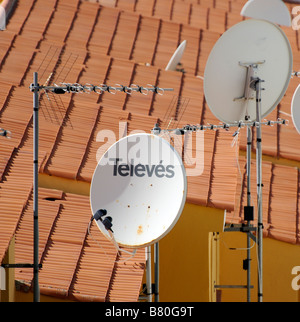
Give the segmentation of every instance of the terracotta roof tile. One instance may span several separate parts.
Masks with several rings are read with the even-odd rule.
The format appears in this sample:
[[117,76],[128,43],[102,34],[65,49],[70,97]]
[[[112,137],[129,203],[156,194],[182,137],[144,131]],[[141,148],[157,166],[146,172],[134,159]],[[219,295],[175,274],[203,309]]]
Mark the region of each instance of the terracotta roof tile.
[[189,76],[187,73],[182,79],[181,98],[181,108],[183,110],[182,114],[180,124],[183,126],[187,124],[200,124],[202,121],[203,105],[204,101],[203,86],[203,82],[201,79]]
[[65,129],[61,132],[61,137],[58,144],[55,148],[50,161],[44,170],[51,175],[66,177],[64,178],[76,179],[83,158],[86,150],[86,142],[88,142],[95,120],[86,123],[90,124],[88,131],[83,131],[81,127],[81,131],[75,131],[72,129],[63,128]]
[[[44,83],[55,69],[50,82],[76,82],[113,85],[150,84],[175,89],[162,96],[150,93],[146,96],[134,93],[130,97],[124,93],[79,95],[66,94],[59,97],[41,94],[40,115],[40,172],[90,182],[98,159],[109,145],[128,131],[139,130],[149,131],[158,120],[164,128],[170,121],[169,111],[181,110],[171,125],[219,123],[204,102],[203,81],[195,75],[203,76],[208,55],[221,34],[232,25],[243,19],[239,14],[245,0],[223,1],[219,0],[161,1],[85,1],[73,0],[66,3],[60,0],[23,0],[19,2],[0,41],[0,89],[0,125],[13,133],[12,139],[1,144],[0,173],[1,212],[0,221],[0,262],[18,225],[16,243],[16,261],[32,261],[32,200],[30,196],[32,189],[32,95],[28,89],[34,71],[39,71],[40,82]],[[135,257],[123,263],[114,261],[126,259],[128,254],[118,257],[115,249],[99,232],[94,224],[91,229],[98,242],[87,234],[87,224],[91,216],[88,198],[40,188],[40,256],[43,267],[40,274],[41,291],[46,294],[84,301],[137,301],[145,263],[144,249],[140,250]],[[208,131],[204,133],[204,171],[202,175],[188,177],[188,202],[227,210],[227,220],[242,222],[242,210],[245,203],[245,160],[240,158],[241,176],[238,171],[236,147],[231,147],[232,133]],[[297,169],[263,163],[263,200],[265,235],[293,243],[299,242],[299,175]],[[299,161],[297,146],[299,136],[290,121],[289,127],[263,128],[263,153]],[[180,42],[187,39],[187,47],[181,63],[185,73],[163,71]],[[282,102],[268,117],[275,119],[283,116],[281,112],[290,113],[290,102],[298,81],[293,79]],[[294,54],[294,65],[296,69],[300,62],[297,53],[300,47],[298,33],[283,27],[290,41]],[[31,285],[32,271],[16,271],[17,278]],[[252,202],[256,202],[255,162],[252,164]],[[185,157],[194,160],[196,146],[192,143],[185,152]],[[182,137],[175,137],[174,144],[177,149],[182,149]],[[241,147],[245,149],[245,134],[240,134]],[[186,142],[196,142],[191,135]],[[145,66],[146,62],[155,66]]]
[[131,59],[139,63],[152,64],[159,35],[159,29],[162,23],[157,19],[145,17],[142,16],[140,19],[139,29],[137,31],[137,35],[133,49],[131,55]]
[[14,48],[12,48],[1,69],[0,80],[1,82],[5,82],[12,85],[21,85],[22,80],[34,53],[34,51],[37,45],[37,40],[18,36],[14,42]]
[[75,17],[77,11],[78,1],[69,1],[63,4],[59,1],[57,5],[51,21],[45,33],[45,39],[53,44],[55,43],[62,44],[65,40],[70,30]]
[[13,88],[10,84],[2,83],[0,85],[0,113],[2,112],[2,108],[3,109],[6,107],[8,99],[13,89]]
[[[298,194],[299,180],[298,169],[292,167],[273,164],[269,162],[263,161],[262,167],[263,189],[263,214],[264,236],[273,238],[290,243],[299,243],[298,232],[299,213],[297,207],[299,200],[299,192]],[[246,178],[245,173],[245,160],[243,157],[240,161],[242,177],[240,178],[243,185],[242,191],[240,189],[241,185],[236,189],[237,201],[242,192],[240,207],[236,207],[235,211],[227,213],[226,221],[230,223],[232,222],[239,223],[243,222],[243,207],[247,205],[247,194],[245,182]],[[256,209],[257,202],[256,181],[256,161],[251,161],[251,204]],[[256,210],[254,215],[256,219]]]
[[157,124],[158,120],[156,117],[150,117],[152,116],[145,117],[145,115],[134,114],[130,114],[129,116],[128,129],[128,133],[130,133],[133,131],[135,131],[135,133],[139,133],[144,132],[148,133],[150,132],[149,129],[152,129],[156,122]]
[[31,10],[34,3],[34,0],[26,0],[22,1],[18,1],[14,10],[13,14],[13,18],[8,21],[7,28],[8,30],[17,33],[15,34],[19,34]]
[[172,7],[173,5],[173,1],[171,0],[167,0],[163,1],[157,1],[155,2],[155,6],[153,11],[153,15],[157,18],[159,18],[165,20],[170,20]]
[[134,11],[136,3],[136,1],[134,0],[118,0],[117,5],[118,8],[121,9],[130,11]]
[[[293,52],[297,52],[299,49],[298,38],[297,31],[290,27],[285,26],[281,26],[281,28],[288,38]],[[298,60],[299,62],[299,58],[297,57],[293,57],[295,62],[295,60]]]
[[[94,30],[89,41],[89,47],[88,47],[91,52],[95,54],[99,52],[103,54],[108,54],[118,21],[120,13],[120,10],[105,7],[101,7],[99,15],[94,27]],[[101,41],[99,41],[99,35],[101,35]]]
[[98,0],[99,4],[107,7],[115,7],[115,5],[117,0]]
[[[148,92],[147,95],[142,95],[139,93],[133,93],[128,96],[126,103],[125,110],[132,113],[141,114],[148,116],[150,113],[154,96],[153,92]],[[157,69],[149,66],[140,65],[136,65],[133,72],[133,78],[131,79],[131,83],[137,85],[147,87],[148,83],[150,86],[149,87],[156,85],[157,77],[158,77],[158,73]]]
[[43,35],[46,28],[53,13],[56,0],[50,0],[46,2],[48,3],[35,2],[30,12],[30,14],[24,25],[22,29],[22,36],[39,41]]
[[294,91],[299,84],[296,78],[291,79],[289,87],[286,95],[280,103],[278,117],[289,120],[289,126],[280,126],[279,130],[278,147],[278,152],[279,156],[289,159],[298,160],[299,162],[300,158],[299,154],[296,148],[294,147],[298,146],[300,138],[298,133],[294,126],[291,118],[283,113],[291,114],[291,102]]
[[223,209],[232,210],[234,209],[235,201],[233,202],[235,195],[236,190],[237,174],[237,163],[236,159],[238,158],[237,151],[238,151],[235,146],[231,147],[232,139],[232,133],[228,132],[228,133],[220,135],[219,136],[217,132],[212,165],[212,171],[210,188],[208,202],[208,206],[211,206]]
[[73,51],[83,50],[87,47],[88,43],[98,11],[95,9],[95,5],[91,3],[87,2],[82,2],[77,12],[76,19],[76,23],[73,23],[69,33],[67,43],[67,47],[71,47]]
[[226,12],[230,12],[231,8],[231,5],[232,1],[227,0],[223,1],[225,0],[215,0],[214,3],[214,8],[225,10]]
[[156,86],[163,88],[171,88],[175,89],[167,95],[156,95],[154,98],[152,107],[151,111],[151,115],[161,119],[163,121],[169,122],[169,117],[167,120],[166,117],[168,114],[168,107],[172,107],[174,111],[174,100],[171,98],[178,96],[182,85],[182,73],[160,70]]
[[[263,202],[262,206],[263,212],[263,225],[264,223],[266,230],[268,227],[268,216],[270,209],[270,191],[271,187],[272,169],[272,164],[269,162],[263,162],[262,167],[263,176],[262,180],[264,185],[262,192],[262,198]],[[252,160],[251,171],[251,191],[252,205],[257,205],[257,189],[256,168],[256,162]],[[246,198],[244,198],[244,207],[246,204]]]
[[5,58],[8,54],[8,52],[11,48],[11,47],[16,35],[15,33],[7,30],[7,32],[3,33],[2,33],[0,41],[0,65],[2,65],[2,61],[3,63]]
[[196,5],[192,5],[190,17],[190,22],[191,26],[205,30],[208,26],[208,17],[209,9],[206,7]]
[[159,35],[156,51],[153,63],[156,66],[162,67],[166,67],[171,57],[170,58],[170,53],[173,53],[175,51],[179,44],[179,39],[180,25],[169,22],[163,22],[161,25]]
[[191,5],[187,3],[180,1],[174,1],[173,7],[171,13],[171,20],[175,22],[180,22],[184,24],[189,24],[190,18]]
[[201,3],[201,6],[210,8],[214,8],[214,2],[216,1],[212,0],[201,0],[200,5]]
[[205,100],[204,104],[202,118],[202,124],[206,124],[204,125],[211,124],[217,124],[218,122],[218,120],[211,111],[206,102]]
[[0,224],[1,230],[0,253],[0,260],[1,262],[8,248],[10,241],[13,236],[20,218],[32,189],[32,152],[24,150],[20,150],[10,155],[12,156],[6,174],[9,173],[9,176],[6,176],[6,181],[4,181],[0,184],[1,196],[1,209]]
[[72,297],[81,301],[106,301],[107,291],[109,287],[112,274],[117,257],[117,253],[111,242],[110,242],[101,234],[99,234],[99,230],[93,223],[91,230],[92,235],[88,235],[84,247],[78,266],[74,283],[71,288]]
[[[18,224],[18,227],[16,233],[16,245],[15,260],[19,263],[33,263],[33,245],[32,241],[33,219],[33,203],[31,198],[27,204],[26,208]],[[61,210],[61,206],[59,203],[43,200],[42,195],[45,193],[41,187],[39,191],[40,198],[39,203],[39,255],[40,261],[46,247],[50,233],[57,216]],[[15,279],[25,281],[29,284],[33,277],[32,269],[17,269],[15,272]],[[58,197],[51,192],[51,197]],[[44,194],[48,197],[49,197],[49,194]]]
[[[139,292],[141,283],[143,277],[145,265],[145,248],[140,248],[142,249],[138,249],[134,257],[132,258],[126,253],[122,253],[117,259],[112,277],[110,288],[108,289],[107,300],[111,302],[132,302],[137,300],[139,296]],[[127,251],[131,251],[128,248]]]
[[180,42],[181,42],[186,39],[186,46],[184,54],[182,57],[181,62],[182,66],[179,67],[183,68],[186,73],[190,75],[195,75],[197,72],[197,66],[199,54],[199,50],[201,35],[201,31],[198,29],[193,27],[187,26],[182,26],[180,37]]
[[135,10],[137,13],[141,13],[144,16],[150,17],[153,16],[154,4],[155,6],[156,1],[154,0],[137,0],[135,6]]
[[[145,250],[141,249],[134,258],[127,261],[129,255],[119,257],[113,244],[102,235],[94,224],[91,225],[91,234],[87,234],[87,224],[91,215],[88,201],[88,197],[73,195],[47,189],[40,189],[39,200],[40,217],[39,221],[40,235],[40,241],[39,245],[41,262],[43,266],[40,272],[40,288],[42,294],[61,297],[83,301],[90,301],[125,300],[136,301],[138,297],[139,287],[143,275],[145,258]],[[32,201],[29,201],[16,233],[16,260],[20,262],[32,262]],[[16,271],[16,279],[30,286],[32,278],[32,270],[21,269]],[[125,279],[129,282],[130,288],[117,281]],[[135,282],[136,286],[132,287]]]
[[26,90],[27,94],[25,94],[25,89],[19,89],[13,88],[7,97],[6,106],[2,109],[1,114],[0,126],[5,129],[9,130],[13,133],[9,143],[17,147],[21,144],[24,139],[25,134],[29,126],[32,116],[32,99],[30,98],[31,94],[28,98],[28,89]]
[[201,35],[200,50],[198,64],[198,69],[197,74],[203,77],[206,64],[206,62],[213,47],[216,42],[219,38],[220,34],[216,32],[205,30],[201,33]]
[[230,12],[237,13],[235,14],[240,14],[241,10],[245,4],[245,1],[243,0],[234,0],[230,2]]
[[190,176],[188,180],[188,190],[187,201],[195,204],[199,204],[205,206],[207,206],[209,195],[211,177],[214,151],[216,136],[216,132],[212,131],[207,131],[204,135],[204,164],[203,173],[199,176]]
[[10,142],[1,142],[1,148],[0,167],[0,181],[2,182],[4,178],[4,174],[8,169],[11,159],[13,156],[15,148],[14,145],[10,144]]
[[[277,156],[278,150],[278,134],[281,129],[281,128],[285,128],[285,126],[274,125],[276,126],[263,126],[262,129],[262,150],[265,155],[276,156]],[[268,120],[277,120],[278,116],[278,112],[276,107],[267,117]],[[253,150],[256,150],[256,129],[253,129],[252,134],[253,132]],[[244,131],[245,143],[246,141],[246,131]]]
[[127,12],[121,12],[119,18],[118,23],[112,42],[110,49],[108,54],[117,58],[128,59],[130,58],[132,52],[136,34],[139,22],[139,16],[133,13]]
[[[91,216],[89,210],[88,203],[81,203],[86,198],[77,196],[75,202],[68,202],[69,200],[67,196],[64,206],[57,219],[53,227],[48,245],[42,261],[43,267],[40,272],[40,284],[41,292],[49,295],[55,293],[61,296],[67,296],[83,245],[86,233],[87,224]],[[73,201],[72,195],[70,198]],[[58,269],[58,262],[60,268]]]
[[[122,127],[124,123],[126,124],[129,116],[127,112],[122,110],[118,111],[107,108],[100,107],[99,121],[95,124],[95,128],[90,139],[90,142],[78,173],[78,179],[90,182],[96,166],[101,157],[109,146],[119,139],[119,135],[123,136],[123,132]],[[121,121],[123,124],[119,125]]]
[[269,233],[271,237],[286,241],[292,243],[296,243],[297,204],[298,192],[298,169],[279,165],[273,165],[272,178],[271,195],[270,204],[270,220],[269,218],[270,226]]
[[[208,29],[219,32],[224,32],[226,28],[227,11],[229,12],[231,2],[227,1],[222,1],[216,2],[212,0],[202,0],[200,5],[198,1],[192,1],[184,2],[180,0],[156,1],[157,2],[147,1],[147,5],[145,0],[138,0],[135,5],[135,6],[130,3],[126,5],[126,10],[135,10],[145,16],[152,16],[163,20],[164,21],[170,21],[182,24],[191,25],[203,29]],[[116,8],[124,9],[124,3],[117,2]]]
[[208,22],[208,29],[213,31],[223,33],[226,29],[226,24],[227,14],[226,10],[222,9],[211,8],[209,11]]
[[242,21],[243,21],[243,17],[240,14],[240,12],[236,13],[232,12],[227,12],[227,16],[226,27],[228,29],[232,27],[234,25]]

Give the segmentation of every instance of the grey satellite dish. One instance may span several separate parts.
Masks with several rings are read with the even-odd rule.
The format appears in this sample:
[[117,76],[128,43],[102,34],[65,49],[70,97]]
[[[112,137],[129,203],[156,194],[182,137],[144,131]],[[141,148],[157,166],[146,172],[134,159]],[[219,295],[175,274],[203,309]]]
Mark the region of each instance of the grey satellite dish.
[[249,0],[244,6],[241,11],[241,15],[247,17],[257,19],[261,19],[266,20],[279,25],[287,26],[291,27],[291,16],[289,11],[287,7],[282,0]]
[[6,28],[6,12],[5,8],[1,5],[0,6],[0,30],[5,30]]
[[165,69],[166,70],[168,70],[175,71],[177,67],[180,62],[182,57],[185,50],[186,44],[186,40],[184,40],[178,47],[172,56]]
[[128,136],[120,140],[111,146],[103,156],[96,167],[92,180],[90,194],[90,201],[93,214],[98,214],[97,224],[101,232],[110,240],[112,232],[115,241],[120,245],[135,248],[147,246],[156,242],[166,235],[173,228],[180,216],[186,200],[187,186],[186,173],[180,157],[171,145],[164,139],[155,135],[142,133]]
[[204,94],[209,107],[215,116],[223,122],[227,123],[232,122],[237,122],[245,119],[254,121],[256,118],[256,109],[255,92],[250,90],[249,87],[252,77],[258,77],[264,81],[263,86],[265,90],[262,91],[261,116],[263,117],[270,113],[278,104],[285,93],[290,81],[292,72],[292,64],[293,60],[291,47],[287,38],[283,31],[277,26],[267,21],[262,20],[250,19],[239,23],[233,26],[222,35],[216,43],[210,54],[206,65],[204,77]]
[[293,123],[295,127],[299,134],[300,134],[300,86],[299,84],[297,88],[295,91],[292,99],[291,110],[291,114]]

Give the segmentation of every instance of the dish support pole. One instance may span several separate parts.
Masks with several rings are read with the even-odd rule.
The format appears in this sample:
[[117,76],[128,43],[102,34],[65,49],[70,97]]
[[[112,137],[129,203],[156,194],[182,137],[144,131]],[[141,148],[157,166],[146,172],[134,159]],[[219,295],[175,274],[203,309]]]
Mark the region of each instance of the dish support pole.
[[33,235],[34,242],[34,246],[33,257],[34,261],[33,266],[34,275],[33,282],[33,298],[34,302],[40,302],[39,279],[39,236],[38,213],[38,156],[39,134],[39,119],[38,115],[39,109],[39,93],[38,74],[36,71],[33,75],[33,89],[32,87],[33,95],[33,131],[34,129],[33,156],[33,201],[34,231],[34,237]]
[[258,258],[258,302],[263,302],[263,224],[262,201],[262,186],[263,188],[262,179],[262,156],[261,121],[261,82],[263,81],[258,78],[255,82],[256,94],[256,123],[257,121],[256,130],[257,135],[256,142],[256,156],[257,194],[257,208],[258,214],[257,223],[257,236]]
[[[247,206],[251,208],[251,161],[252,141],[252,132],[250,127],[247,127]],[[251,293],[250,295],[251,287],[251,271],[250,267],[251,255],[251,232],[247,232],[247,302],[251,302]],[[248,221],[246,225],[250,225],[250,221]]]

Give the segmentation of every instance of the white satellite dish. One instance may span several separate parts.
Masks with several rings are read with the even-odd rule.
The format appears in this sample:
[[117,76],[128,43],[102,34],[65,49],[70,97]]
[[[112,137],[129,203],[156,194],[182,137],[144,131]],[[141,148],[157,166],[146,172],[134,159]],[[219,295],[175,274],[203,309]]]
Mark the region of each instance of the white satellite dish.
[[241,11],[241,15],[247,17],[257,19],[262,19],[280,25],[291,26],[291,16],[289,11],[287,7],[282,0],[249,0],[244,6]]
[[169,70],[174,71],[176,70],[178,64],[179,64],[185,50],[186,44],[186,40],[184,40],[178,47],[172,56],[165,69],[165,70]]
[[300,135],[300,86],[299,84],[297,88],[295,91],[292,99],[291,108],[291,114],[294,126]]
[[[185,170],[180,157],[171,145],[164,139],[155,135],[142,133],[131,135],[123,138],[111,146],[103,156],[96,167],[92,180],[90,194],[91,209],[94,215],[100,209],[106,210],[107,214],[111,219],[114,240],[120,245],[135,248],[147,246],[156,242],[166,235],[174,226],[181,214],[185,203],[187,191],[187,183]],[[102,233],[109,239],[111,234],[104,225],[102,220],[97,220],[97,224]]]
[[5,30],[6,28],[6,12],[5,8],[1,5],[0,6],[0,30]]
[[[244,120],[246,115],[253,121],[256,119],[256,107],[255,92],[246,92],[246,83],[247,79],[251,80],[250,76],[257,77],[264,81],[263,85],[264,89],[261,93],[262,100],[261,105],[261,113],[263,117],[270,113],[278,104],[285,93],[291,78],[293,57],[291,47],[287,38],[283,31],[277,26],[272,23],[262,20],[249,19],[235,25],[225,32],[217,41],[210,54],[206,65],[204,77],[204,92],[207,103],[214,115],[223,122],[229,123]],[[249,75],[249,68],[245,67],[251,64],[257,67],[252,69],[252,75]],[[242,99],[246,97],[247,95],[249,99]]]

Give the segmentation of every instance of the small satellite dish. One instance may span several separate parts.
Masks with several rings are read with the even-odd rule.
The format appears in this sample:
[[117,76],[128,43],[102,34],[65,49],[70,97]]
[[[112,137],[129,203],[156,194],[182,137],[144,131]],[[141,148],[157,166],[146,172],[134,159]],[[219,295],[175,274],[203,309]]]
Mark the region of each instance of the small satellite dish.
[[300,86],[299,84],[297,88],[295,91],[292,99],[291,108],[291,112],[293,123],[295,127],[299,134],[300,134]]
[[[250,19],[241,22],[235,25],[225,32],[218,40],[212,50],[207,61],[204,76],[204,92],[206,100],[213,114],[223,122],[228,123],[247,119],[253,121],[256,119],[256,108],[255,91],[251,91],[247,85],[251,80],[251,76],[258,77],[265,82],[263,84],[264,89],[261,93],[262,100],[261,105],[261,113],[263,118],[270,113],[278,104],[285,93],[290,81],[292,72],[292,64],[293,60],[291,47],[287,38],[283,31],[277,26],[272,23],[262,20]],[[249,75],[249,66],[253,67]]]
[[289,11],[287,7],[282,0],[249,0],[244,6],[241,11],[241,15],[247,17],[257,19],[262,19],[280,25],[287,26],[291,26],[291,16]]
[[166,67],[165,70],[169,70],[174,71],[176,70],[178,64],[179,64],[185,50],[186,44],[186,40],[184,40],[178,47],[171,58]]
[[6,28],[6,12],[5,8],[1,5],[0,6],[0,30],[5,30]]
[[109,228],[113,233],[114,240],[120,245],[132,248],[137,248],[147,246],[156,242],[166,235],[173,228],[180,216],[185,203],[187,191],[187,183],[185,169],[179,155],[165,139],[155,135],[142,133],[128,136],[121,139],[110,147],[100,160],[94,172],[91,185],[90,196],[91,209],[93,214],[102,209],[97,215],[103,219],[96,221],[99,228],[106,237],[111,239]]

